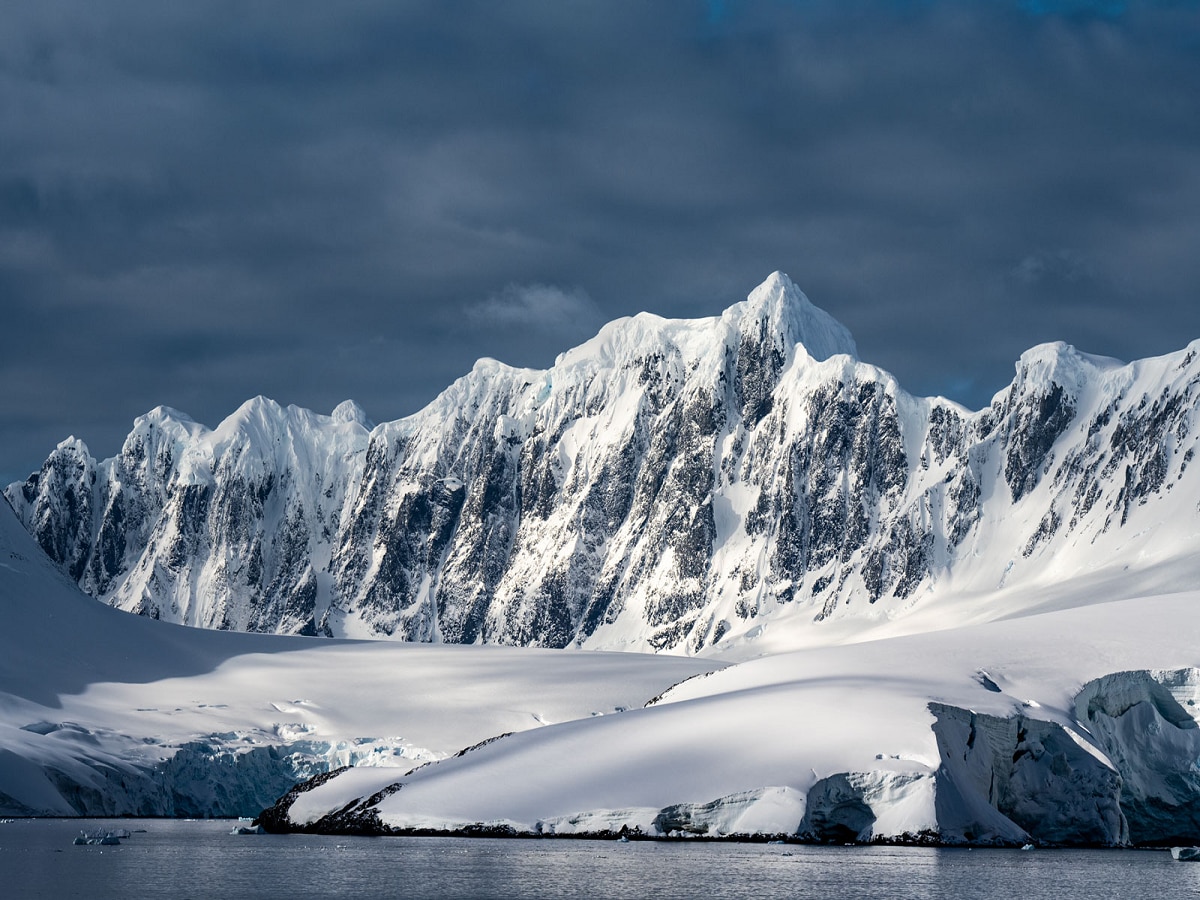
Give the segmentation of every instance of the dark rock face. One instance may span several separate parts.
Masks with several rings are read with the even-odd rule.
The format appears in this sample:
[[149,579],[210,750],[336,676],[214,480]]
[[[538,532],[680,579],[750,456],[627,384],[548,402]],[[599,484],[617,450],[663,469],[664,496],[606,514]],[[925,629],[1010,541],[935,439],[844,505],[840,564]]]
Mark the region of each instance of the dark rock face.
[[93,505],[96,478],[95,463],[81,442],[70,440],[60,445],[35,474],[21,487],[19,498],[25,502],[28,513],[24,523],[50,558],[62,566],[71,577],[78,580],[84,577],[90,552],[89,535],[80,525],[91,523],[94,514]]
[[1004,473],[1010,487],[1014,502],[1018,501],[1038,484],[1044,466],[1056,442],[1070,424],[1074,414],[1074,406],[1060,384],[1051,384],[1046,390],[1023,398],[1013,404],[1014,408],[1010,414]]
[[360,410],[344,406],[329,418],[257,398],[212,431],[163,408],[138,420],[119,456],[96,464],[80,441],[65,441],[29,479],[5,493],[39,544],[88,592],[126,610],[207,627],[324,635],[372,634],[409,640],[635,648],[695,652],[780,615],[822,620],[876,609],[901,610],[957,571],[977,590],[996,588],[1070,542],[1082,565],[1107,559],[1096,542],[1178,487],[1194,455],[1193,413],[1200,377],[1195,353],[1107,369],[1064,345],[1047,345],[1022,356],[1014,382],[988,409],[973,414],[943,400],[910,397],[885,373],[855,360],[849,335],[778,276],[719,319],[675,323],[646,316],[616,322],[543,373],[483,361],[422,413],[368,430]]

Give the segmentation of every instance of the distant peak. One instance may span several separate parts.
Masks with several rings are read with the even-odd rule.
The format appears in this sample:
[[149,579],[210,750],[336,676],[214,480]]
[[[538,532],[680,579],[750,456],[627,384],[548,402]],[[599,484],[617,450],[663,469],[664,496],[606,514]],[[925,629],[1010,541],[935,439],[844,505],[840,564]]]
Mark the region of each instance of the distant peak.
[[263,410],[268,410],[272,412],[280,412],[282,409],[278,403],[265,395],[259,394],[247,400],[239,407],[239,411],[244,411],[249,412]]
[[1100,378],[1114,378],[1124,381],[1131,377],[1132,369],[1118,359],[1083,353],[1072,345],[1060,340],[1036,345],[1023,352],[1015,364],[1015,379],[992,397],[992,405],[1007,403],[1013,396],[1044,394],[1056,385],[1072,397],[1079,397]]
[[802,345],[809,356],[816,360],[824,360],[843,353],[857,360],[857,347],[848,329],[828,313],[813,304],[799,287],[783,272],[775,271],[749,294],[747,300],[732,307],[724,313],[726,317],[737,321],[741,331],[746,332],[750,326],[771,333],[785,345]]
[[1018,381],[1054,381],[1066,387],[1088,377],[1089,370],[1108,370],[1124,368],[1125,364],[1118,359],[1083,353],[1072,345],[1061,341],[1037,344],[1023,353],[1015,365]]
[[277,401],[260,394],[245,401],[223,422],[221,427],[226,429],[230,427],[241,428],[249,427],[254,428],[264,426],[273,427],[284,422],[287,415],[284,409]]
[[138,419],[157,422],[171,421],[171,420],[189,424],[193,423],[193,419],[186,414],[172,407],[163,405],[159,405]]
[[72,435],[57,444],[57,451],[76,454],[82,457],[90,457],[90,453],[89,449],[84,441]]
[[336,406],[330,417],[336,422],[346,424],[355,423],[369,430],[373,427],[373,423],[360,405],[351,399],[347,399]]
[[779,270],[775,270],[758,286],[751,292],[751,296],[761,293],[789,292],[797,292],[803,297],[803,293],[787,274]]
[[474,363],[472,367],[472,372],[480,372],[486,374],[493,374],[504,370],[510,368],[506,363],[491,357],[479,357]]

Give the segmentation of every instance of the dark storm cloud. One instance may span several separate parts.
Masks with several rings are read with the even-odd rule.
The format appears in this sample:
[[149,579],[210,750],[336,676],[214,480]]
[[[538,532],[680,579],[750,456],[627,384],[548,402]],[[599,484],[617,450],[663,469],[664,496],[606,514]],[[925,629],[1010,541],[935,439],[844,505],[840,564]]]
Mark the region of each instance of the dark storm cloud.
[[72,431],[103,455],[114,453],[133,416],[164,402],[212,425],[254,393],[326,411],[349,395],[379,421],[414,411],[482,355],[540,367],[608,319],[647,309],[666,315],[714,315],[779,267],[854,332],[863,357],[895,372],[908,389],[981,405],[1010,378],[1013,359],[1034,342],[1059,339],[1123,359],[1169,351],[1200,335],[1200,12],[1196,3],[966,0],[632,4],[586,3],[107,3],[19,0],[7,8],[0,41],[0,292],[4,327],[0,374],[0,476],[21,477]]

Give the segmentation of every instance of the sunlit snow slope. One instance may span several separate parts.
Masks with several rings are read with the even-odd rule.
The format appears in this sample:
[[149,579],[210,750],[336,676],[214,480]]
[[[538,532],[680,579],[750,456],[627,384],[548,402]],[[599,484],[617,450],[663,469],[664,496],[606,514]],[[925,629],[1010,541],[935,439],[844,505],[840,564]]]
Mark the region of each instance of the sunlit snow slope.
[[648,707],[601,719],[579,720],[503,738],[466,754],[395,777],[395,771],[359,771],[306,785],[282,799],[263,819],[274,829],[380,833],[431,830],[548,834],[629,832],[649,836],[765,835],[837,842],[878,840],[959,843],[1102,845],[1188,843],[1200,841],[1200,668],[1200,631],[1194,618],[1200,594],[1192,593],[1115,602],[950,630],[766,657],[685,682]]
[[440,647],[223,633],[171,625],[113,610],[85,595],[44,554],[17,521],[7,503],[0,503],[0,815],[249,815],[257,812],[303,777],[347,764],[411,768],[495,735],[635,706],[712,664],[665,657],[493,647]]
[[448,642],[652,650],[746,658],[757,654],[1186,588],[1200,578],[1200,467],[1195,466],[1200,343],[1163,357],[1124,364],[1053,343],[1031,349],[1017,361],[1015,378],[984,411],[970,412],[944,399],[911,397],[889,374],[860,360],[847,331],[778,272],[717,318],[672,321],[646,314],[616,321],[542,371],[515,369],[487,359],[412,417],[375,426],[349,401],[326,417],[257,397],[213,430],[163,407],[138,419],[119,456],[97,463],[79,440],[65,440],[33,477],[5,489],[26,528],[85,590],[113,605],[157,618],[223,629]]

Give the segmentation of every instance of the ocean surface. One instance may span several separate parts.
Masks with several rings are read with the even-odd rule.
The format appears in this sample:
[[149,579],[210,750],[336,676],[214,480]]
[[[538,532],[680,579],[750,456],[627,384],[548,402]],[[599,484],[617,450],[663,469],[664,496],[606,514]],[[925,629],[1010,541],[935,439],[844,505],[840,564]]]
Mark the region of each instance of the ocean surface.
[[[746,898],[1017,898],[1033,900],[1200,897],[1200,863],[1177,863],[1164,851],[1049,850],[983,850],[876,847],[816,847],[789,845],[445,838],[366,838],[229,834],[235,822],[160,820],[17,820],[0,821],[0,897],[10,900],[33,898],[173,898],[413,898]],[[71,845],[80,828],[122,828],[135,832],[116,847]]]

